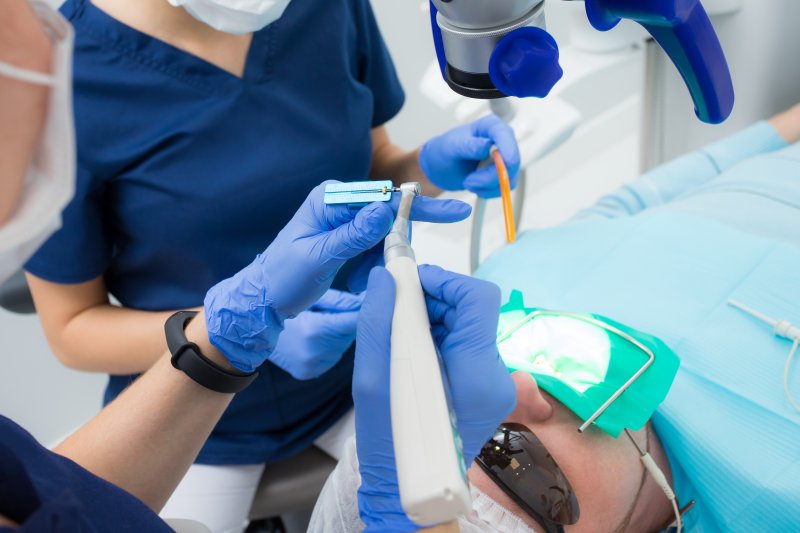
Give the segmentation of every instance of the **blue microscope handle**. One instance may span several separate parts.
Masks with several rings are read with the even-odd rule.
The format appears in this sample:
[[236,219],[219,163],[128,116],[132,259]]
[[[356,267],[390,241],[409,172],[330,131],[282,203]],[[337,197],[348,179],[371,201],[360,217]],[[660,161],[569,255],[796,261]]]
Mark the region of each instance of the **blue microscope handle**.
[[696,114],[701,121],[716,124],[725,121],[732,111],[735,99],[733,86],[728,64],[716,33],[700,0],[585,0],[587,15],[593,27],[604,32],[617,25],[623,18],[635,21],[644,27],[668,54],[684,79],[694,102]]
[[438,10],[432,0],[429,0],[431,21],[434,44],[438,62],[441,72],[443,78],[446,78],[445,70],[446,68],[446,58],[443,41],[442,33],[437,21]]

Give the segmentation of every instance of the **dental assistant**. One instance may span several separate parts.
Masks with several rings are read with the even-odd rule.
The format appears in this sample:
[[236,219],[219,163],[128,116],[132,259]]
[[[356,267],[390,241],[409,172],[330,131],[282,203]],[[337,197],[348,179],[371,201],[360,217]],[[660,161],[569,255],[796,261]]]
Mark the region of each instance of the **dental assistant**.
[[[337,0],[317,3],[149,0],[68,0],[61,9],[76,30],[74,94],[78,145],[78,179],[76,197],[63,214],[63,226],[26,265],[30,284],[47,337],[57,357],[73,369],[111,373],[105,401],[112,400],[164,352],[163,322],[175,310],[201,307],[207,289],[246,266],[277,235],[311,188],[326,179],[363,180],[372,177],[423,181],[429,194],[438,190],[468,188],[484,196],[499,194],[495,170],[476,167],[496,144],[514,174],[520,162],[511,130],[492,116],[432,139],[419,151],[406,152],[391,144],[383,125],[401,109],[404,95],[367,0]],[[280,342],[254,384],[235,398],[165,512],[198,519],[216,530],[241,528],[264,465],[291,455],[315,443],[335,457],[343,436],[352,432],[350,383],[354,359],[344,354],[354,339],[360,297],[332,290],[295,319],[288,320]],[[227,499],[215,492],[222,485],[233,487]],[[122,306],[110,305],[108,294],[113,295]]]
[[[147,372],[99,414],[50,452],[12,421],[0,415],[0,532],[173,531],[156,515],[191,464],[215,424],[233,398],[233,392],[251,386],[253,377],[240,369],[259,367],[274,350],[287,316],[293,316],[324,293],[343,262],[380,242],[391,224],[398,203],[373,205],[358,212],[342,207],[325,207],[322,186],[315,188],[280,235],[256,260],[209,291],[203,310],[183,328],[171,333],[193,343],[204,359],[206,372],[200,374],[182,362],[197,361],[200,356],[170,346]],[[17,149],[4,151],[0,163],[0,190],[4,201],[0,226],[0,282],[14,272],[58,222],[60,208],[70,197],[75,178],[70,97],[71,30],[66,21],[42,2],[0,1],[0,20],[12,22],[0,36],[0,140]],[[459,202],[416,199],[412,215],[418,220],[455,221],[469,215],[469,207]],[[243,347],[235,329],[223,325],[248,325],[250,350]],[[271,297],[265,306],[264,291]],[[225,346],[225,354],[214,346]]]

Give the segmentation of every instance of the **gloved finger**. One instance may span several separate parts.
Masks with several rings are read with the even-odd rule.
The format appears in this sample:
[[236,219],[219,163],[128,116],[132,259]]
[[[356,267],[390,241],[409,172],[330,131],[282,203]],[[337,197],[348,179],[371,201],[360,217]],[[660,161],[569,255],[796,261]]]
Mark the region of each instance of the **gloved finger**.
[[[473,172],[467,176],[464,181],[464,188],[474,192],[474,189],[499,189],[499,177],[497,168],[493,165],[488,167],[482,168]],[[519,180],[519,173],[513,176],[509,175],[509,181],[512,189],[516,188]]]
[[347,281],[347,285],[350,291],[354,293],[360,293],[366,290],[369,277],[372,269],[377,266],[384,266],[383,243],[380,244],[365,252],[358,261],[351,271]]
[[432,327],[440,327],[447,329],[445,322],[447,314],[451,312],[454,308],[450,305],[427,294],[426,295],[425,299],[429,320]]
[[314,312],[314,327],[317,332],[328,338],[353,341],[356,337],[357,327],[360,313],[356,311],[330,313],[328,312]]
[[[381,202],[370,204],[359,210],[352,209],[346,205],[325,205],[324,200],[324,190],[328,184],[340,182],[329,180],[314,188],[296,214],[293,220],[298,219],[303,222],[309,233],[317,233],[334,230],[355,220],[360,213],[377,205],[385,205]],[[427,197],[416,197],[413,203],[411,213],[411,220],[439,223],[457,222],[468,218],[471,213],[471,206],[460,201],[451,199],[445,200]],[[400,193],[394,193],[389,204],[393,217],[399,207]],[[375,218],[374,223],[380,226],[380,220]]]
[[460,326],[467,325],[472,336],[484,342],[488,339],[493,343],[496,335],[500,304],[500,289],[492,283],[453,273],[433,265],[421,265],[419,269],[420,281],[425,292],[431,297],[447,304],[449,308],[440,308],[444,311],[440,321],[451,331],[456,331]]
[[[415,198],[412,204],[411,215],[411,220],[423,222],[442,223],[447,223],[458,222],[469,217],[472,211],[471,206],[467,203],[451,199],[441,199],[422,196]],[[396,213],[400,202],[400,193],[395,193],[389,203],[394,213]]]
[[434,342],[437,346],[441,345],[442,343],[450,332],[445,326],[441,325],[432,325],[431,330],[432,337]]
[[490,138],[492,142],[499,150],[507,167],[510,177],[518,174],[520,168],[521,160],[519,149],[514,130],[507,124],[495,115],[489,115],[480,119],[472,124],[472,130],[474,135]]
[[459,309],[454,306],[436,299],[426,294],[426,304],[428,311],[430,321],[433,326],[439,327],[444,331],[452,332],[457,323],[457,319],[459,315]]
[[369,438],[383,438],[391,433],[390,408],[389,401],[390,341],[396,289],[394,279],[386,269],[377,266],[371,273],[368,284],[367,295],[363,304],[357,328],[357,339],[353,381],[353,392],[357,428],[364,428],[364,439],[360,435],[357,443],[359,447],[370,445]]
[[481,198],[486,199],[500,198],[501,194],[499,180],[496,169],[492,167],[474,172],[467,177],[464,182],[464,189],[469,191]]
[[[354,267],[352,268],[347,280],[347,285],[350,291],[354,293],[360,293],[366,290],[367,282],[371,271],[375,266],[385,266],[384,255],[384,247],[383,242],[363,253]],[[408,226],[409,236],[409,241],[413,242],[413,221]]]
[[491,147],[493,143],[491,139],[484,137],[479,137],[471,136],[460,140],[460,142],[455,142],[450,148],[451,152],[449,156],[454,158],[458,158],[468,160],[480,161],[489,157]]
[[353,220],[324,234],[321,246],[321,256],[323,263],[331,259],[343,261],[354,258],[365,251],[371,249],[383,240],[391,228],[394,218],[394,213],[389,205],[385,203],[371,203],[357,212]]
[[474,121],[470,125],[470,129],[473,135],[485,137],[490,137],[490,132],[493,128],[505,123],[498,116],[493,113],[490,113]]
[[330,289],[312,306],[312,310],[336,313],[340,313],[360,310],[364,298],[364,294],[354,294],[349,292],[341,291],[334,289]]
[[496,199],[501,197],[501,191],[499,186],[492,188],[476,188],[466,189],[468,190],[479,198],[487,200]]
[[[387,203],[378,202],[369,204],[357,212],[351,221],[324,234],[323,257],[344,261],[353,258],[381,242],[390,231],[396,211],[399,207],[400,195],[394,194],[391,202]],[[471,205],[457,200],[442,200],[426,197],[416,197],[413,202],[411,212],[411,220],[445,223],[459,221],[468,217],[471,212]]]
[[357,211],[349,209],[347,205],[326,205],[324,199],[326,185],[340,183],[335,180],[327,180],[314,188],[309,194],[302,205],[293,218],[293,222],[302,221],[307,230],[311,233],[318,233],[324,231],[330,231],[351,221],[355,218]]

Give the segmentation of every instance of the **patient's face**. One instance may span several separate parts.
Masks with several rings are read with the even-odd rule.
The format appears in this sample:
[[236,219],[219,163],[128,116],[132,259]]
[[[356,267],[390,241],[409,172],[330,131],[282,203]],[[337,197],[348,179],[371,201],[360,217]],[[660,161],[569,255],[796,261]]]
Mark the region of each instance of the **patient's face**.
[[[518,405],[507,421],[525,425],[540,439],[562,469],[574,490],[580,507],[580,520],[574,525],[565,527],[566,532],[617,532],[632,510],[640,492],[643,469],[636,450],[624,434],[616,440],[594,426],[581,435],[577,430],[581,422],[572,412],[539,388],[533,378],[527,373],[518,372],[513,375],[517,388]],[[534,530],[543,531],[502,490],[493,483],[476,464],[469,471],[471,482],[502,506],[525,520]],[[636,521],[640,521],[643,507],[654,492],[649,476],[636,508]],[[654,433],[650,431],[650,446],[656,461],[662,453]],[[646,436],[644,430],[634,435],[638,444],[644,449]]]

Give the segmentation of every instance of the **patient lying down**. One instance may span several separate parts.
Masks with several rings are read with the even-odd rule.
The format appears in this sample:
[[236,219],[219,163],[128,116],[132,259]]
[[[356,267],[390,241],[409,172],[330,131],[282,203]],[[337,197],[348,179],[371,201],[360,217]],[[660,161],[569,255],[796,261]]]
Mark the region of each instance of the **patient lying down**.
[[[599,314],[660,338],[682,359],[673,386],[645,429],[632,435],[640,449],[649,451],[667,477],[680,503],[697,502],[682,518],[685,531],[790,531],[800,523],[800,473],[795,451],[800,438],[800,418],[783,395],[783,369],[791,343],[773,336],[771,329],[726,304],[732,298],[774,317],[800,324],[800,143],[800,106],[698,152],[683,157],[641,177],[560,227],[525,233],[516,244],[504,248],[485,263],[477,275],[498,285],[506,299],[514,289],[523,293],[526,306]],[[594,427],[580,435],[578,417],[540,388],[528,373],[514,373],[518,405],[508,420],[529,428],[550,452],[571,485],[581,512],[576,524],[564,526],[564,532],[655,532],[666,528],[675,520],[671,504],[651,477],[645,475],[637,450],[624,435],[616,439]],[[459,520],[462,531],[558,531],[519,507],[476,463],[468,470],[474,496],[473,513]],[[360,483],[355,447],[352,442],[348,453],[328,481],[312,518],[311,531],[361,531],[356,493]],[[791,375],[788,389],[796,395],[800,385]]]
[[[578,532],[657,531],[674,520],[672,508],[661,490],[649,476],[644,476],[644,469],[635,448],[624,438],[614,439],[602,431],[592,428],[582,435],[575,430],[580,424],[578,418],[565,407],[540,389],[529,374],[518,372],[512,375],[517,387],[517,407],[508,421],[522,424],[535,433],[552,455],[568,479],[580,504],[580,521],[574,526],[568,526],[566,530]],[[461,531],[544,532],[542,528],[504,493],[477,465],[473,464],[468,473],[472,487],[474,514],[460,520]],[[309,531],[359,531],[363,529],[358,517],[356,490],[360,482],[355,446],[351,442],[347,454],[328,481],[319,500]],[[635,438],[643,450],[647,447],[660,466],[666,471],[667,461],[657,436],[649,429],[635,433]],[[596,490],[596,487],[608,487],[614,490]]]

